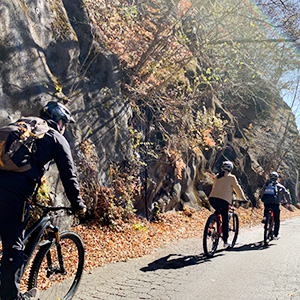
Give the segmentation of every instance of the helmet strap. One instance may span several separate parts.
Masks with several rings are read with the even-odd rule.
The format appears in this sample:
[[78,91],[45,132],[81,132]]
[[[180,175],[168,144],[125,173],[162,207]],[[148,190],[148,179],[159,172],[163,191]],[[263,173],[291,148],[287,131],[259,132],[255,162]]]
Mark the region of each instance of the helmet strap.
[[61,118],[57,123],[59,131],[62,135],[64,134],[66,125],[65,124]]

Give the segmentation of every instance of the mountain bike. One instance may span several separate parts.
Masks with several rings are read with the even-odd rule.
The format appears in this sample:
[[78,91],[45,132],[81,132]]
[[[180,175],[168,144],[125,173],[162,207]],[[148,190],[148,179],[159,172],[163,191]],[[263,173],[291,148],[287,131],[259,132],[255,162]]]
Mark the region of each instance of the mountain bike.
[[267,245],[268,245],[269,242],[274,239],[274,227],[275,225],[273,211],[270,207],[267,212],[264,227],[264,244]]
[[[72,214],[72,209],[69,207],[49,207],[37,203],[33,204],[42,210],[41,217],[25,230],[25,236],[23,241],[25,246],[24,253],[25,260],[24,263],[24,271],[29,266],[29,262],[32,261],[29,275],[25,276],[25,280],[28,290],[37,287],[40,292],[39,300],[70,300],[76,292],[83,272],[85,255],[84,246],[81,237],[76,233],[70,230],[59,233],[59,228],[52,225],[51,220],[62,210],[67,212],[67,214]],[[29,212],[26,213],[25,222],[29,223]]]
[[[203,244],[204,254],[208,257],[212,257],[218,249],[219,239],[223,237],[222,221],[222,217],[219,211],[217,209],[214,213],[209,216],[205,226],[203,238]],[[237,240],[239,229],[239,219],[237,214],[235,211],[234,203],[241,203],[246,201],[238,200],[233,200],[233,204],[229,206],[229,224],[228,229],[229,227],[228,243],[230,243],[233,248]]]

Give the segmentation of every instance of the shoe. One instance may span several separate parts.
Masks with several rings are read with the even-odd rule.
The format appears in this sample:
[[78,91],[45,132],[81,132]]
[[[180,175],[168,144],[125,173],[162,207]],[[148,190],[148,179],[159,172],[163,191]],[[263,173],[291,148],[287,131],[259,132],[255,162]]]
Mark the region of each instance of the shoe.
[[231,243],[227,242],[224,242],[224,246],[226,249],[231,248],[232,244],[231,246]]
[[21,295],[21,299],[24,300],[39,300],[39,290],[36,288],[34,288],[29,291]]
[[264,224],[266,220],[266,216],[265,218],[264,216],[261,222],[262,223]]
[[273,238],[275,239],[273,240],[279,240],[281,237],[281,235],[279,234]]

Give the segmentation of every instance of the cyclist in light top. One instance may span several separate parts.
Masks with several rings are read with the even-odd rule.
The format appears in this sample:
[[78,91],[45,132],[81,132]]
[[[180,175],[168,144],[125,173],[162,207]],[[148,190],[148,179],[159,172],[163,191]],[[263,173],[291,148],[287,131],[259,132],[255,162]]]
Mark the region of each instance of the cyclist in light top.
[[285,199],[290,205],[291,201],[291,197],[290,194],[284,186],[278,182],[279,176],[277,172],[274,171],[269,174],[269,179],[266,183],[261,191],[260,195],[262,200],[264,204],[264,214],[263,223],[265,222],[266,216],[269,209],[273,209],[274,221],[275,225],[274,230],[274,239],[276,240],[280,238],[279,232],[280,222],[280,203]]
[[247,200],[242,189],[237,180],[235,175],[231,174],[233,167],[233,163],[230,161],[224,161],[221,166],[221,172],[215,176],[211,192],[209,196],[209,201],[212,207],[220,212],[222,217],[223,236],[224,246],[227,248],[231,246],[227,241],[228,237],[228,218],[229,204],[232,204],[233,196],[234,191],[240,199],[247,201]]

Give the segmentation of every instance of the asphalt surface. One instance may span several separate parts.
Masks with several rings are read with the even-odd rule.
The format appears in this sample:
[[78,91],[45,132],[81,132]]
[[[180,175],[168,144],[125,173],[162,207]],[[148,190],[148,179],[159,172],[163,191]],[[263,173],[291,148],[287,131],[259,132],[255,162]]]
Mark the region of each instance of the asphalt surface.
[[277,241],[272,241],[268,247],[262,246],[263,232],[263,225],[247,230],[241,230],[238,238],[237,245],[231,250],[225,250],[220,247],[214,258],[208,259],[203,258],[202,240],[196,239],[186,239],[156,250],[150,255],[120,263],[110,264],[96,269],[90,274],[84,274],[78,290],[73,300],[111,300],[128,299],[132,300],[139,299],[164,300],[212,300],[216,299],[229,300],[275,300],[300,299],[300,218],[295,218],[281,223],[280,231],[282,238]]

